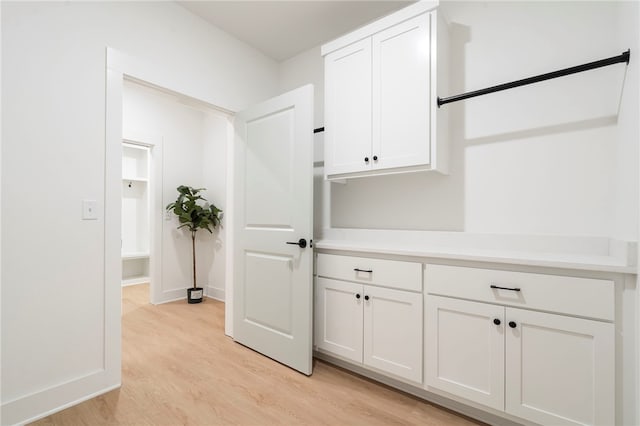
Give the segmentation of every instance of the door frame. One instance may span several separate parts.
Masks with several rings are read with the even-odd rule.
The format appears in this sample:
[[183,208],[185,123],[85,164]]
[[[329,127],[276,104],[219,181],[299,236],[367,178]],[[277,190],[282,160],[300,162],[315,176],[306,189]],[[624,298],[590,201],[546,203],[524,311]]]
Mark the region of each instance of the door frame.
[[[193,100],[199,104],[232,117],[234,113],[175,87],[180,82],[162,75],[154,66],[110,47],[106,47],[105,88],[105,136],[104,193],[103,203],[104,211],[104,360],[103,368],[106,375],[105,381],[111,386],[120,387],[121,379],[122,348],[121,337],[122,331],[121,306],[122,294],[121,225],[121,213],[122,157],[123,127],[122,119],[123,105],[123,87],[125,79],[185,98]],[[233,126],[229,119],[227,144],[228,158],[232,154]],[[227,268],[225,282],[225,297],[231,297],[231,276]],[[226,269],[231,262],[229,248],[233,246],[231,236],[227,234]],[[227,197],[233,194],[229,186],[231,175],[227,169]],[[161,241],[155,241],[153,245],[160,244],[156,257],[161,255]],[[231,212],[225,212],[228,220],[232,216]],[[228,200],[226,205],[232,205]]]

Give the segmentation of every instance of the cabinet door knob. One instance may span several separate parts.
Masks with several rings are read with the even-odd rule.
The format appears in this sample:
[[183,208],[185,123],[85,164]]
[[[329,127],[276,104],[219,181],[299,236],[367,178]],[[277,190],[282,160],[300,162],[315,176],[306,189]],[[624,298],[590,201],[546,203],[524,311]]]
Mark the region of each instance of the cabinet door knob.
[[369,300],[369,296],[367,294],[366,296],[365,294],[364,299],[368,301]]
[[361,297],[361,295],[357,293],[356,296],[355,294],[356,299],[360,299]]
[[496,317],[493,321],[493,322],[495,325],[499,325],[501,324],[501,320],[497,318]]
[[365,163],[368,163],[369,161],[369,157],[365,157],[364,159]]
[[376,155],[374,155],[373,158],[374,161],[377,161],[378,160],[378,156]]
[[516,328],[517,324],[515,323],[517,322],[511,321],[508,323],[509,327],[514,328]]

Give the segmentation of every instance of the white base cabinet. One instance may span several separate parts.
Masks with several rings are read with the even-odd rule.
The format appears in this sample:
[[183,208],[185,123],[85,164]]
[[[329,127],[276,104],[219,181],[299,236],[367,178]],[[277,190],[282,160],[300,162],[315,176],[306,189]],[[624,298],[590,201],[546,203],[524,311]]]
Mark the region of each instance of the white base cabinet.
[[320,356],[325,355],[340,365],[403,390],[448,406],[492,424],[499,418],[509,421],[543,425],[596,425],[635,424],[624,408],[628,381],[620,378],[622,369],[620,338],[626,332],[632,335],[635,328],[635,308],[625,314],[620,286],[636,279],[612,274],[565,274],[545,268],[514,272],[499,265],[494,269],[471,266],[444,265],[375,257],[359,257],[347,254],[323,253],[316,256],[314,346]]
[[364,339],[363,364],[418,383],[422,382],[422,328],[421,324],[423,312],[421,294],[378,287],[368,286],[363,286],[363,291],[365,295],[364,308]]
[[[425,304],[425,384],[464,398],[498,410],[504,410],[504,307],[435,296],[426,296]],[[501,325],[494,325],[494,319],[498,319]]]
[[[384,282],[390,271],[405,271],[396,276],[412,276],[411,271],[417,271],[416,279],[421,279],[421,264],[320,254],[318,264],[318,276],[315,283],[315,345],[318,350],[406,380],[422,384],[423,293],[341,280],[350,270],[355,279],[365,279],[375,283],[381,281],[388,286],[399,286],[398,282]],[[415,288],[415,283],[407,282],[407,286]],[[345,266],[351,262],[351,267]]]
[[315,345],[319,349],[362,364],[363,358],[363,329],[362,298],[363,288],[362,284],[357,284],[323,278],[317,278],[315,292]]
[[615,425],[615,360],[614,325],[610,323],[510,308],[506,308],[506,317],[510,323],[515,322],[516,328],[507,328],[505,341],[506,347],[505,373],[506,377],[505,412],[542,424],[571,425]]
[[[615,327],[612,322],[595,319],[588,319],[531,310],[528,303],[559,303],[550,292],[547,301],[535,294],[543,288],[532,285],[535,274],[435,265],[427,265],[425,272],[425,360],[425,389],[436,389],[539,424],[568,425],[615,425]],[[560,306],[559,310],[579,309],[588,299],[591,304],[607,304],[613,294],[613,282],[569,277],[555,277],[561,295],[563,286],[570,288],[582,279],[583,291],[573,293],[573,301],[566,299],[567,306]],[[493,292],[495,303],[465,300],[446,296],[464,294],[479,294],[476,289],[486,287]],[[599,288],[604,297],[594,301],[591,296]],[[595,307],[593,312],[608,312],[607,306]],[[443,296],[427,294],[432,291],[447,293]]]

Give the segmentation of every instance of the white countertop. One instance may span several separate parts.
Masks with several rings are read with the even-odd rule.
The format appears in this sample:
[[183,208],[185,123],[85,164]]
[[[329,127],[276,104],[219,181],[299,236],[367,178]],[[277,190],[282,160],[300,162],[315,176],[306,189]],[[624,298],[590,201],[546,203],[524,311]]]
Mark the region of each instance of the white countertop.
[[326,238],[314,241],[314,248],[324,250],[334,250],[430,258],[474,261],[607,272],[636,274],[636,243],[597,237],[575,237],[471,234],[455,232],[397,231],[365,230],[342,230],[325,230]]

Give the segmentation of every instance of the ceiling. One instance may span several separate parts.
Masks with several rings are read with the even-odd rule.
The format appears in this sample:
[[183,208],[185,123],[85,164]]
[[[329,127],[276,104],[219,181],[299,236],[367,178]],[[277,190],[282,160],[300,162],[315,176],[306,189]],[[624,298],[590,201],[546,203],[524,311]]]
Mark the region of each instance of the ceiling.
[[187,1],[177,0],[180,5],[219,28],[259,50],[269,57],[279,62],[290,58],[304,51],[322,44],[380,17],[388,14],[413,2],[404,0],[378,1],[363,0],[351,1],[328,0],[322,1],[307,0],[287,1],[273,1],[269,0],[253,1],[236,0],[232,1]]

